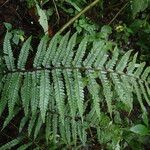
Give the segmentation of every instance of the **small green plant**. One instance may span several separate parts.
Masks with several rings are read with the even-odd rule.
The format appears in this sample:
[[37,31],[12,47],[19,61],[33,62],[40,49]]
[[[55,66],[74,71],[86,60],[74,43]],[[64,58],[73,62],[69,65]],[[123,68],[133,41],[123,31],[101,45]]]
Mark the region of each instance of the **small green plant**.
[[[94,42],[90,42],[88,36],[83,39],[79,44],[76,44],[77,34],[73,34],[69,39],[69,32],[60,39],[60,35],[56,34],[50,41],[48,37],[44,36],[40,42],[34,59],[32,68],[26,68],[26,66],[31,47],[31,37],[26,40],[21,49],[18,59],[15,60],[11,45],[11,35],[8,31],[4,40],[4,48],[3,46],[4,55],[3,59],[6,67],[3,71],[1,95],[0,108],[0,116],[8,105],[8,117],[4,120],[3,129],[7,126],[12,119],[23,109],[24,113],[21,120],[19,128],[20,136],[16,139],[2,146],[2,149],[7,149],[7,147],[12,147],[18,144],[22,147],[22,144],[26,137],[22,131],[24,127],[28,131],[28,136],[38,141],[39,148],[42,146],[40,140],[45,141],[44,147],[55,145],[62,147],[66,145],[67,148],[77,146],[82,143],[83,147],[87,145],[89,136],[87,131],[93,129],[95,130],[97,140],[101,143],[112,143],[113,147],[121,147],[120,143],[123,138],[121,128],[110,120],[117,110],[116,104],[121,103],[127,112],[130,113],[133,109],[135,102],[139,105],[142,112],[146,113],[145,101],[150,106],[149,96],[150,98],[149,79],[150,67],[146,67],[144,62],[140,64],[136,62],[137,54],[130,58],[131,51],[126,52],[122,57],[120,57],[118,48],[113,46],[111,50],[109,41],[102,39],[94,40]],[[105,138],[106,131],[109,131],[109,127],[114,133]],[[138,132],[139,127],[135,127],[131,128],[131,131]],[[24,145],[26,147],[31,146],[32,139],[28,143]],[[109,124],[107,130],[105,126],[107,123]],[[102,111],[104,106],[106,111]],[[104,115],[107,111],[108,115]],[[106,122],[103,121],[105,117]],[[27,127],[24,126],[28,123]]]
[[[3,46],[0,53],[0,117],[2,125],[0,133],[0,138],[4,136],[8,138],[0,144],[0,150],[14,149],[19,150],[34,149],[32,150],[83,149],[93,149],[124,150],[128,149],[139,150],[149,149],[150,128],[149,124],[150,88],[149,44],[150,23],[149,22],[149,0],[144,0],[140,1],[136,0],[124,1],[110,0],[108,5],[106,1],[98,0],[51,0],[53,1],[45,0],[27,0],[27,7],[33,12],[29,15],[38,21],[43,30],[39,37],[43,37],[39,40],[37,37],[32,36],[26,39],[26,33],[18,29],[13,29],[11,24],[4,23],[7,30],[4,40]],[[57,32],[52,38],[48,37],[48,29],[51,30],[51,25],[54,30],[52,35]],[[62,34],[71,25],[70,32]],[[90,9],[97,4],[99,4],[92,10],[86,13]],[[66,24],[63,22],[69,20]],[[34,44],[40,42],[37,46]],[[35,12],[35,17],[32,13]],[[14,131],[9,135],[12,130]]]

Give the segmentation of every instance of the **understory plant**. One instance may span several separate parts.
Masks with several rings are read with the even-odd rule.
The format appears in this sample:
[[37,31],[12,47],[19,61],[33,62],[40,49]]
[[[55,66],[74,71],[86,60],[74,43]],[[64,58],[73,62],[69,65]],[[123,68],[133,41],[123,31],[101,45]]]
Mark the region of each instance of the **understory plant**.
[[[113,148],[123,146],[121,143],[123,139],[123,129],[122,122],[128,120],[121,119],[120,114],[122,110],[129,115],[133,110],[134,105],[139,105],[140,112],[147,115],[147,110],[146,106],[150,105],[149,97],[150,97],[149,79],[150,67],[143,62],[141,63],[137,63],[137,53],[132,56],[132,50],[127,51],[123,56],[119,56],[119,50],[116,44],[110,42],[105,39],[99,39],[91,40],[88,36],[82,39],[81,42],[77,43],[77,35],[76,33],[70,36],[69,32],[61,37],[57,34],[50,40],[48,36],[44,36],[39,43],[36,54],[31,62],[30,67],[26,67],[30,57],[31,41],[32,37],[28,38],[23,45],[17,58],[15,60],[11,42],[11,33],[7,32],[4,40],[4,44],[3,48],[4,56],[2,60],[4,66],[2,71],[3,75],[1,79],[1,89],[0,116],[7,107],[8,109],[8,116],[4,119],[3,129],[7,126],[12,119],[21,112],[24,114],[20,117],[20,125],[18,126],[19,134],[17,138],[3,146],[2,149],[6,149],[12,146],[18,145],[25,147],[33,145],[36,146],[33,141],[29,140],[26,144],[27,137],[31,137],[34,141],[38,140],[39,148],[43,146],[43,140],[45,144],[44,147],[51,148],[51,145],[67,146],[67,148],[71,147],[75,147],[80,145],[85,146],[90,142],[89,138],[93,136],[100,144],[104,142],[112,143]],[[114,126],[114,115],[119,117],[119,119],[115,120],[120,122]],[[106,132],[112,129],[113,135]],[[89,130],[92,130],[94,135],[90,135]],[[107,138],[105,140],[105,134],[110,134]],[[25,130],[27,130],[27,136],[24,135]],[[148,135],[149,131],[144,134]],[[103,127],[105,132],[103,133]]]
[[[124,35],[124,33],[119,34],[123,30],[125,33],[131,30],[124,24],[124,31],[119,24],[116,28],[118,35],[116,35],[117,43],[110,38],[113,32],[112,28],[108,25],[103,26],[100,30],[97,24],[92,23],[89,18],[82,16],[78,22],[77,20],[82,14],[76,16],[59,30],[53,37],[49,37],[47,33],[48,25],[48,21],[45,12],[41,10],[38,4],[36,3],[39,16],[39,24],[43,27],[45,34],[40,40],[37,46],[34,43],[35,37],[24,38],[20,44],[19,40],[14,46],[14,33],[8,30],[4,38],[2,54],[0,52],[0,117],[2,124],[0,133],[8,137],[9,141],[0,144],[0,150],[14,149],[19,150],[33,150],[86,149],[105,149],[111,150],[138,149],[143,150],[147,148],[146,146],[150,144],[150,127],[149,123],[150,99],[150,66],[146,62],[142,62],[140,58],[140,54],[133,50],[120,48],[120,40],[123,34],[126,42],[133,31],[128,34]],[[60,1],[56,1],[56,6],[63,8],[63,3],[69,4],[79,11],[87,1],[84,0],[80,1],[67,0],[57,4]],[[130,2],[134,17],[139,13],[147,8],[150,3],[147,3],[141,7],[137,4],[136,0]],[[73,21],[77,21],[73,25],[77,30],[77,32],[71,31],[61,34]],[[13,131],[12,137],[9,136],[9,131]],[[17,44],[19,48],[15,50]]]

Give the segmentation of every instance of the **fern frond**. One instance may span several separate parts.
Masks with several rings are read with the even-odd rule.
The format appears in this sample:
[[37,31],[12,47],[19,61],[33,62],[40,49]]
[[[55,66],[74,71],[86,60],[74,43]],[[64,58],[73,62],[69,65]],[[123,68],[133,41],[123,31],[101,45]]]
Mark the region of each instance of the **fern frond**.
[[[52,127],[53,141],[55,143],[57,143],[58,131],[58,124],[59,126],[58,122],[59,124],[58,117],[56,114],[54,114],[52,120]],[[62,122],[62,119],[61,120]]]
[[80,74],[79,70],[75,69],[74,72],[74,82],[75,86],[74,84],[75,88],[75,95],[76,99],[79,112],[79,114],[83,122],[84,105],[84,93],[83,89],[84,87],[83,86],[81,72]]
[[34,59],[33,66],[35,68],[40,68],[42,66],[42,62],[45,55],[47,48],[47,46],[48,38],[46,34],[41,40],[39,45],[38,46],[36,55]]
[[94,42],[93,45],[93,49],[92,47],[91,51],[83,63],[85,67],[91,67],[93,63],[99,54],[101,50],[102,52],[102,49],[105,43],[104,41],[100,41],[98,42]]
[[7,150],[11,149],[15,146],[19,144],[22,140],[24,138],[21,137],[19,137],[7,143],[1,147],[0,146],[0,150]]
[[87,72],[87,76],[89,77],[89,81],[88,85],[89,91],[92,95],[93,105],[90,107],[94,107],[96,113],[98,118],[100,119],[100,115],[101,117],[100,112],[100,102],[99,91],[99,87],[95,80],[94,75],[93,77],[93,73],[89,72]]
[[28,126],[28,134],[30,137],[32,130],[33,132],[33,128],[35,124],[35,122],[37,118],[37,114],[35,114],[31,116],[30,119]]
[[139,88],[139,86],[135,79],[131,78],[133,79],[131,80],[135,90],[137,97],[138,100],[142,110],[144,113],[146,110],[146,109],[143,103],[142,96],[142,94]]
[[143,63],[139,64],[139,65],[134,73],[134,75],[135,77],[140,78],[141,75],[143,71],[144,67],[146,64],[144,61]]
[[41,72],[40,87],[40,96],[39,107],[41,112],[41,116],[44,123],[45,121],[45,116],[48,108],[48,104],[50,97],[50,84],[49,75],[49,71],[43,71]]
[[76,43],[77,33],[76,33],[74,34],[73,34],[68,43],[67,48],[65,51],[65,53],[64,57],[62,61],[62,64],[65,66],[71,66],[71,62],[73,55],[73,48],[74,48]]
[[86,37],[80,42],[82,43],[80,43],[78,48],[74,59],[72,63],[73,63],[73,66],[80,67],[82,66],[81,63],[86,50],[87,45],[88,41],[88,38]]
[[52,64],[55,66],[60,66],[61,62],[65,55],[65,53],[67,46],[70,32],[69,34],[69,32],[64,36],[63,37],[61,40],[56,52],[54,57],[52,61]]
[[10,83],[11,81],[11,84],[8,93],[8,102],[9,114],[13,113],[14,108],[15,104],[16,103],[18,98],[18,94],[20,86],[21,77],[20,73],[16,73],[12,74],[10,81],[11,79]]
[[20,54],[18,59],[17,68],[20,69],[24,70],[25,69],[25,65],[27,61],[27,59],[29,52],[30,47],[31,37],[29,37],[23,45],[21,49]]
[[36,139],[41,127],[43,123],[43,121],[40,115],[39,116],[37,120],[37,122],[35,128],[34,135],[34,139]]
[[30,105],[32,114],[33,116],[36,112],[39,104],[40,94],[39,95],[40,91],[39,85],[40,83],[40,78],[39,80],[37,72],[33,72],[32,75],[32,81],[31,85],[32,83],[31,91],[32,95],[31,93],[31,98]]
[[12,36],[11,33],[7,32],[5,37],[4,40],[3,49],[5,62],[8,69],[9,70],[14,70],[15,69],[14,58],[11,45],[10,40]]
[[4,79],[5,84],[4,84],[1,96],[0,105],[0,117],[3,112],[7,104],[9,95],[8,94],[11,87],[11,84],[12,80],[10,80],[12,76],[11,74],[7,74],[9,75],[5,76],[5,81]]
[[31,84],[32,78],[30,73],[26,73],[25,75],[24,73],[24,79],[25,77],[23,85],[21,89],[21,96],[24,109],[25,115],[27,116],[29,112],[29,107],[31,96]]
[[111,85],[109,79],[107,77],[107,73],[105,72],[101,72],[100,74],[99,72],[99,77],[102,83],[104,95],[105,96],[108,109],[108,111],[110,114],[111,116],[112,114],[112,100],[113,94],[111,89]]
[[131,50],[129,51],[126,53],[125,53],[116,67],[116,71],[119,72],[123,72],[125,68],[126,67],[129,60],[130,55],[132,51]]
[[63,70],[64,77],[66,86],[67,93],[69,106],[71,115],[74,119],[76,114],[77,109],[77,105],[75,95],[74,88],[72,84],[73,82],[73,76],[71,71],[69,70]]
[[29,118],[28,116],[24,116],[21,120],[20,122],[19,129],[19,133],[22,131],[27,122]]
[[3,125],[2,130],[6,127],[15,116],[19,113],[20,109],[15,109],[13,113],[9,114],[6,118]]
[[32,145],[31,141],[30,143],[22,145],[18,148],[16,149],[19,150],[26,150]]
[[[46,35],[42,38],[38,47],[32,64],[33,68],[27,68],[26,66],[30,49],[31,37],[23,44],[18,59],[16,60],[17,64],[14,63],[13,52],[10,45],[11,35],[7,32],[4,42],[4,61],[6,68],[4,66],[1,83],[2,87],[0,91],[0,117],[4,110],[8,108],[9,114],[4,123],[3,127],[6,127],[13,117],[19,112],[20,108],[24,110],[24,115],[21,120],[19,129],[20,135],[27,128],[28,136],[38,140],[46,141],[47,144],[55,144],[59,142],[68,145],[66,146],[77,145],[81,142],[85,146],[89,136],[87,133],[87,129],[94,128],[97,133],[97,137],[100,141],[101,137],[100,128],[103,121],[106,121],[107,125],[111,120],[117,111],[115,104],[123,104],[129,113],[133,110],[134,100],[140,105],[142,111],[145,113],[150,105],[150,66],[146,67],[146,63],[138,63],[136,53],[132,58],[131,51],[126,52],[122,57],[119,53],[119,49],[115,44],[115,49],[111,48],[109,41],[102,39],[96,40],[92,43],[88,36],[82,39],[80,43],[77,43],[77,33],[73,34],[69,39],[69,32],[63,36],[56,34],[50,41]],[[44,129],[45,137],[41,139],[40,134]],[[28,148],[31,144],[22,145],[22,149]],[[104,117],[107,112],[111,115],[110,116]],[[15,141],[16,145],[20,142]],[[107,111],[105,108],[107,104]]]
[[62,81],[62,78],[61,73],[59,69],[56,69],[52,71],[53,79],[54,83],[55,97],[56,103],[59,113],[61,117],[61,121],[64,125],[64,120],[65,108],[64,110],[65,106],[65,102],[64,97],[65,99],[64,95],[65,97],[64,89],[64,85]]
[[138,53],[134,54],[134,56],[131,62],[128,64],[127,69],[128,74],[132,74],[134,70],[136,67],[136,62]]
[[57,49],[58,39],[59,35],[57,33],[51,40],[45,55],[43,60],[42,65],[45,67],[50,67],[51,66],[51,62],[55,55]]
[[143,73],[141,77],[143,81],[146,81],[150,73],[150,67],[146,67],[146,68]]
[[116,46],[114,50],[112,55],[112,59],[110,59],[106,65],[106,69],[111,70],[113,70],[113,68],[116,64],[118,59],[119,54],[117,46]]

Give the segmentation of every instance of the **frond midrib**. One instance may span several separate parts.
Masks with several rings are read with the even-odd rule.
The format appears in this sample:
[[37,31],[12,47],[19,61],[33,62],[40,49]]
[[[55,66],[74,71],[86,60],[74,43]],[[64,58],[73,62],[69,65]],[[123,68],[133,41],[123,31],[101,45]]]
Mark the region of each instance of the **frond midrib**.
[[52,67],[34,68],[24,70],[18,69],[11,71],[4,71],[3,74],[4,75],[16,73],[30,73],[34,72],[47,70],[51,71],[56,69],[63,70],[77,70],[75,69],[82,71],[89,71],[87,70],[91,71],[100,72],[98,71],[102,72],[106,72],[107,74],[114,73],[118,74],[120,76],[124,75],[130,77],[131,77],[142,82],[142,83],[146,83],[149,84],[149,82],[138,77],[133,74],[129,74],[124,72],[117,72],[116,70],[112,70],[104,69],[96,68],[92,67],[94,68],[88,67],[75,67],[71,66],[73,67],[67,67],[63,66],[55,67],[56,66]]

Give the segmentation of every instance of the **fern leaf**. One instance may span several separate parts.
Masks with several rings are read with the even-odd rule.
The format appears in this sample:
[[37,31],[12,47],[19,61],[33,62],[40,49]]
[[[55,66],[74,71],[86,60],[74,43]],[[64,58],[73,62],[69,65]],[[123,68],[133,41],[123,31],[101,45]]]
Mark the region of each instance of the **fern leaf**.
[[104,95],[105,96],[108,109],[108,111],[110,114],[111,116],[112,114],[112,98],[113,94],[111,90],[111,86],[109,82],[109,80],[106,75],[106,72],[101,72],[100,74],[99,72],[99,77],[102,83]]
[[57,139],[58,133],[57,134],[58,130],[58,116],[55,114],[53,115],[52,126],[53,140],[54,143],[57,143]]
[[1,147],[0,146],[0,150],[7,150],[11,149],[15,146],[19,144],[22,140],[24,138],[21,137],[19,137],[7,143]]
[[27,61],[27,59],[29,52],[30,47],[31,37],[29,37],[23,45],[21,49],[20,54],[18,60],[17,68],[23,70],[25,69],[25,65]]
[[59,69],[56,69],[52,71],[53,79],[54,83],[55,97],[57,108],[61,117],[61,121],[64,125],[64,111],[65,113],[64,107],[65,109],[64,100],[64,94],[65,96],[64,91],[64,86],[62,80],[61,73]]
[[41,116],[39,115],[37,122],[35,126],[37,126],[35,128],[34,135],[34,139],[36,139],[42,125],[43,124]]
[[65,66],[70,66],[71,65],[71,61],[73,56],[73,48],[74,48],[76,43],[77,33],[76,33],[74,34],[73,34],[68,43],[67,48],[65,54],[64,58],[63,56],[62,64]]
[[101,50],[97,56],[96,60],[94,64],[94,67],[100,69],[102,69],[103,65],[107,59],[108,55],[107,54],[108,48],[107,50],[107,45],[104,45]]
[[5,108],[8,101],[9,95],[8,96],[9,91],[11,88],[12,80],[10,80],[12,76],[13,75],[9,74],[6,76],[4,87],[3,85],[3,89],[0,102],[0,117],[3,112]]
[[25,115],[27,116],[29,112],[29,107],[31,96],[31,78],[32,80],[31,75],[30,73],[26,73],[24,76],[25,79],[24,80],[23,87],[22,85],[21,92],[21,96],[24,109]]
[[68,144],[69,146],[71,143],[71,133],[70,120],[66,118],[65,129],[66,141]]
[[80,67],[81,65],[82,59],[85,53],[87,45],[88,39],[86,36],[81,42],[79,45],[79,46],[76,53],[75,57],[73,61],[73,66]]
[[26,150],[32,145],[31,141],[30,143],[21,145],[18,149],[17,147],[17,150]]
[[134,73],[134,76],[138,78],[140,78],[141,73],[142,74],[145,64],[145,62],[144,62],[140,64]]
[[65,82],[66,87],[67,91],[68,100],[71,116],[74,118],[75,117],[77,108],[75,100],[76,100],[75,95],[74,97],[75,94],[73,84],[72,86],[73,80],[73,76],[71,71],[69,70],[63,70],[63,71]]
[[150,101],[148,97],[147,93],[143,84],[142,81],[139,81],[140,88],[145,99],[148,105],[150,106]]
[[58,41],[58,37],[59,37],[57,33],[51,40],[47,50],[45,54],[44,59],[42,63],[43,66],[46,67],[50,67],[52,59],[54,58],[57,48]]
[[132,94],[133,90],[131,83],[130,85],[130,80],[128,76],[123,75],[122,74],[121,79],[123,83],[124,91],[126,95],[125,105],[129,108],[130,108],[130,112],[133,108],[133,92]]
[[77,124],[75,120],[72,120],[71,125],[71,130],[73,142],[76,147],[77,139]]
[[9,114],[13,113],[14,107],[16,102],[18,98],[18,94],[20,85],[20,80],[21,76],[20,73],[16,73],[12,74],[12,76],[10,80],[12,81],[10,81],[11,83],[11,88],[9,90],[8,97],[9,95],[8,100]]
[[49,75],[49,71],[43,71],[41,72],[40,87],[40,96],[39,107],[41,112],[41,116],[44,123],[45,121],[45,116],[47,111],[49,99],[50,93],[50,82]]
[[22,131],[29,118],[28,116],[24,116],[21,120],[20,122],[19,129],[19,133]]
[[87,139],[87,134],[82,124],[81,125],[81,121],[80,123],[79,121],[77,125],[79,138],[84,146],[85,146]]
[[99,87],[95,80],[93,76],[93,73],[89,72],[87,72],[88,78],[89,76],[89,81],[88,86],[90,94],[91,93],[93,101],[93,106],[91,106],[95,108],[95,112],[96,112],[98,118],[100,119],[100,115],[101,117],[100,112],[100,104],[99,91],[98,92],[99,88]]
[[106,69],[111,70],[113,70],[114,65],[115,66],[118,59],[119,54],[117,46],[116,46],[113,52],[113,54],[112,59],[109,60],[106,66]]
[[63,58],[64,58],[67,45],[70,32],[69,32],[64,36],[63,37],[61,40],[58,48],[53,59],[52,64],[55,66],[59,66]]
[[148,76],[149,76],[150,72],[150,67],[147,67],[144,71],[141,77],[142,79],[142,80],[146,81]]
[[38,46],[36,55],[34,59],[33,66],[36,68],[40,68],[42,64],[42,62],[46,52],[48,39],[48,36],[45,35],[41,40],[39,45]]
[[74,72],[74,80],[75,92],[75,96],[77,101],[78,111],[79,109],[79,114],[83,122],[84,105],[84,93],[83,89],[84,87],[83,86],[81,72],[80,74],[79,70],[75,69]]
[[31,93],[31,99],[30,103],[31,111],[33,115],[36,113],[39,103],[40,96],[39,92],[40,94],[40,89],[38,85],[39,83],[40,85],[40,79],[39,81],[37,72],[33,72],[32,75],[32,84],[31,82],[32,86],[31,91],[32,95]]
[[142,98],[141,92],[137,83],[135,79],[131,78],[133,79],[131,80],[135,90],[137,97],[138,100],[140,104],[142,111],[145,112],[146,110],[146,109],[143,103]]
[[145,85],[147,93],[149,96],[150,98],[150,88],[148,84],[146,82]]
[[45,133],[46,142],[48,143],[52,132],[52,114],[49,113],[46,118],[46,122]]
[[123,71],[125,68],[128,62],[130,55],[132,51],[131,50],[129,51],[126,53],[125,53],[116,67],[116,71],[119,72],[123,72]]
[[87,57],[84,62],[83,62],[85,67],[91,67],[97,56],[98,56],[104,45],[105,44],[104,41],[100,41],[98,42],[94,42],[93,45],[93,49],[92,47],[91,51]]
[[32,131],[35,124],[36,119],[37,117],[36,118],[37,114],[35,114],[31,116],[28,126],[28,136],[30,136]]
[[6,127],[15,116],[19,113],[20,109],[15,109],[13,113],[9,114],[6,118],[3,125],[2,130]]
[[116,91],[121,101],[125,104],[126,104],[127,98],[126,96],[128,95],[125,93],[124,85],[123,87],[121,80],[120,81],[119,77],[117,73],[112,73],[111,76],[113,82],[115,87],[115,91]]
[[[61,136],[61,140],[65,143],[67,144],[66,137],[65,128],[66,122],[65,120],[65,125],[64,125],[61,123],[59,124],[59,131]],[[59,123],[60,122],[61,122],[61,118],[60,119]]]
[[7,32],[5,37],[4,40],[3,49],[5,62],[8,69],[9,70],[11,71],[15,69],[14,58],[11,46],[10,41],[11,37],[12,37],[11,33]]
[[127,71],[128,74],[132,74],[134,70],[136,67],[136,61],[138,53],[136,53],[133,58],[131,62],[128,64]]

